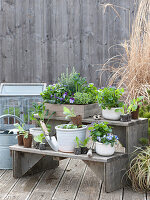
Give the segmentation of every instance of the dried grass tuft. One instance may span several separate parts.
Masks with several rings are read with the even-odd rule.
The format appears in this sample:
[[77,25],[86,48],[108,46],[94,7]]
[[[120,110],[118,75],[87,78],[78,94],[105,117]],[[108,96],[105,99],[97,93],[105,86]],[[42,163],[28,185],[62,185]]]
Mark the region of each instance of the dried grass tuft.
[[[109,80],[109,85],[115,84],[118,88],[123,87],[125,88],[126,94],[126,99],[127,103],[132,99],[142,95],[148,100],[148,96],[147,89],[150,89],[150,0],[144,0],[140,1],[139,6],[135,20],[132,27],[132,33],[129,42],[125,42],[122,46],[125,52],[125,55],[119,55],[114,57],[107,61],[103,67],[103,70],[108,70],[113,73]],[[117,68],[110,64],[114,63],[118,63],[119,61],[119,67]]]

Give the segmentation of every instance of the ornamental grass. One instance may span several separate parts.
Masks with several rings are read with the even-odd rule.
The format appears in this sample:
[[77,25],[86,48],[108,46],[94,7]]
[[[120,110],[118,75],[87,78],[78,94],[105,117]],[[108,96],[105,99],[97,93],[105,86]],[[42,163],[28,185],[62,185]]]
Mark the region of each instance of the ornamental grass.
[[143,149],[142,148],[138,148],[134,153],[138,153],[134,159],[130,162],[130,167],[128,172],[128,176],[131,181],[132,185],[132,188],[136,191],[141,191],[150,192],[150,146],[147,147]]
[[[120,45],[124,48],[124,53],[125,54],[116,56],[108,60],[103,67],[103,71],[107,70],[113,73],[109,80],[109,85],[113,85],[114,84],[119,88],[123,87],[124,88],[125,88],[126,103],[129,103],[131,99],[136,98],[139,96],[144,96],[146,100],[149,100],[147,90],[150,89],[150,0],[144,0],[140,1],[138,10],[136,16],[135,20],[132,27],[132,33],[129,42],[123,42],[125,43]],[[119,62],[119,67],[114,67],[115,64],[118,64]],[[113,65],[113,64],[111,63],[116,63]]]

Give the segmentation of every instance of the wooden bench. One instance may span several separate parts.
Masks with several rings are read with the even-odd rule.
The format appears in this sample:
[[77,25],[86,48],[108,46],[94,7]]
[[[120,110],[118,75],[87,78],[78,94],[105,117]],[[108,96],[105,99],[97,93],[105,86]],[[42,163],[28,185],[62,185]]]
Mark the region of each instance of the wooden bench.
[[12,152],[13,162],[13,175],[16,179],[17,178],[21,177],[26,174],[32,174],[41,171],[41,170],[54,169],[59,166],[59,161],[63,159],[69,158],[76,159],[80,159],[89,166],[92,171],[96,174],[97,178],[98,178],[104,182],[104,188],[106,192],[111,192],[121,188],[123,186],[122,179],[127,167],[128,163],[128,155],[126,154],[120,153],[116,153],[112,156],[108,157],[99,156],[95,152],[91,158],[90,158],[86,155],[76,155],[72,153],[68,153],[56,152],[52,150],[40,150],[32,148],[25,148],[21,146],[15,145],[14,146],[10,146],[11,154]]

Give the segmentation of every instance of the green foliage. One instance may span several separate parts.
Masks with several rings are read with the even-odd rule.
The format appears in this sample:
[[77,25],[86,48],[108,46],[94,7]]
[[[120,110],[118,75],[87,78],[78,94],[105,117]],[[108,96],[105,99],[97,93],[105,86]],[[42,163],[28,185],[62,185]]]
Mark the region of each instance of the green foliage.
[[98,95],[97,99],[99,104],[102,108],[102,109],[106,109],[106,108],[110,109],[114,107],[115,108],[120,107],[124,104],[123,103],[119,101],[122,95],[123,95],[124,90],[122,87],[121,89],[117,89],[114,87],[107,87],[103,89],[99,89],[98,91]]
[[81,144],[81,147],[86,147],[90,139],[88,136],[83,142],[81,141],[80,140]]
[[59,125],[58,128],[67,129],[75,129],[79,128],[75,125],[71,124],[61,124],[63,125]]
[[97,141],[97,137],[102,137],[107,134],[112,132],[112,130],[110,126],[107,126],[108,123],[106,122],[102,122],[98,123],[98,121],[96,124],[96,122],[92,124],[94,125],[88,128],[90,130],[90,134],[92,138],[93,141]]
[[78,137],[76,135],[75,143],[76,141],[76,147],[79,148],[80,146],[80,141]]
[[137,110],[138,106],[142,105],[142,102],[140,101],[142,101],[144,97],[142,96],[141,96],[136,99],[134,98],[131,102],[128,108],[128,110],[132,112]]
[[67,69],[66,73],[62,73],[60,78],[58,78],[58,82],[61,86],[66,87],[67,91],[71,91],[73,93],[82,91],[83,87],[87,84],[85,76],[83,79],[80,75],[80,73],[77,73],[74,68],[73,68],[72,72],[69,74]]
[[139,139],[139,141],[142,145],[143,146],[147,146],[149,141],[148,140],[147,138],[143,138],[143,137]]
[[39,143],[43,143],[43,141],[45,138],[44,134],[43,133],[39,135],[38,135],[35,137],[34,138],[35,141]]
[[[42,121],[40,120],[44,121],[44,118],[48,116],[49,112],[48,110],[45,110],[45,106],[44,103],[38,103],[40,104],[34,103],[33,105],[34,111],[32,112],[31,119],[36,121],[38,126],[41,127],[40,121]],[[49,124],[48,123],[53,114],[55,114],[55,112],[53,112],[49,117],[46,123],[46,126],[48,130],[48,132],[51,132],[51,125]],[[35,118],[35,115],[39,115],[37,116]]]
[[76,146],[78,149],[81,145],[81,147],[86,147],[90,139],[88,136],[83,142],[80,140],[79,139],[76,135],[75,143],[76,141]]
[[15,115],[18,117],[20,117],[20,109],[17,107],[9,107],[9,109],[5,109],[4,112],[4,114],[8,114]]
[[14,124],[15,128],[18,129],[19,134],[22,135],[20,134],[25,134],[25,132],[24,125],[26,124],[22,124],[22,126],[19,124],[18,123]]
[[76,117],[75,112],[74,114],[74,109],[72,107],[70,111],[67,107],[63,107],[64,111],[63,114],[67,116],[65,118],[67,119],[71,117]]
[[[148,127],[149,125],[148,129],[149,136],[150,138],[150,103],[144,100],[142,105],[139,110],[139,116],[143,118],[148,118]],[[143,141],[143,144],[145,144],[143,140],[143,138],[141,138],[140,140],[141,144]],[[146,139],[145,137],[145,141],[148,141],[147,137]]]
[[28,139],[27,138],[29,137],[29,133],[30,132],[26,131],[24,133],[24,138]]
[[115,112],[120,112],[124,115],[125,114],[129,114],[130,112],[128,108],[127,104],[123,104],[121,108],[116,109]]
[[75,104],[82,104],[80,105],[89,104],[92,102],[93,104],[93,98],[92,94],[88,93],[82,93],[78,92],[74,94],[75,102]]

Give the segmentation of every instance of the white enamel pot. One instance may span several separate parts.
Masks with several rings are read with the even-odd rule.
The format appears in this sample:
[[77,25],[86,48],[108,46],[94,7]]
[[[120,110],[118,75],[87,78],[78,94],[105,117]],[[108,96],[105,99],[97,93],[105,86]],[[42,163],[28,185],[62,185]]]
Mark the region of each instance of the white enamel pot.
[[55,127],[56,131],[57,140],[59,148],[59,151],[66,152],[74,152],[74,148],[76,145],[75,141],[76,137],[78,137],[80,141],[84,141],[86,137],[86,132],[87,126],[85,125],[84,124],[82,128],[72,129],[64,129],[59,127],[59,125]]
[[118,108],[111,108],[110,111],[107,107],[106,109],[102,109],[102,117],[109,120],[120,120],[120,118],[121,112],[116,112],[116,109],[120,109]]
[[111,144],[108,144],[108,145],[98,142],[96,142],[96,152],[98,155],[105,156],[109,156],[113,155],[115,151],[115,147],[113,146],[112,148]]

